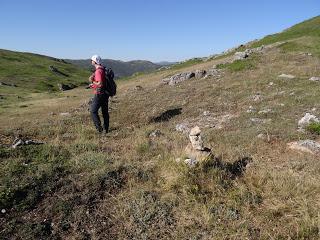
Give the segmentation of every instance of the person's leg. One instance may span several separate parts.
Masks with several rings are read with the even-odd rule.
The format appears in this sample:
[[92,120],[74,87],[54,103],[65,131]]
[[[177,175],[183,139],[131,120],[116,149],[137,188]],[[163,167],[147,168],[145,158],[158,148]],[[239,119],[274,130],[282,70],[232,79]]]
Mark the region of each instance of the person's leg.
[[101,122],[98,114],[98,111],[100,107],[100,103],[99,99],[97,95],[95,95],[92,102],[91,107],[91,116],[93,121],[96,128],[99,132],[102,132]]
[[107,96],[103,98],[101,103],[101,107],[104,121],[104,128],[107,133],[109,130],[109,120],[108,103],[108,96]]

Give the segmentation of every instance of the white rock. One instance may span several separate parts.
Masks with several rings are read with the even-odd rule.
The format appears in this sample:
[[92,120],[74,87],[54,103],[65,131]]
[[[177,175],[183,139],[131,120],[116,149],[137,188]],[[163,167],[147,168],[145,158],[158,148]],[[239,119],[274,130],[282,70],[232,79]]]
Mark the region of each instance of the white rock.
[[273,86],[274,84],[275,83],[271,82],[267,85],[269,86]]
[[59,114],[61,115],[59,116],[68,116],[72,115],[68,112],[64,112]]
[[277,77],[283,78],[292,79],[296,78],[295,77],[295,76],[290,74],[282,74]]
[[288,145],[290,149],[300,151],[309,153],[314,154],[320,154],[320,143],[317,142],[312,140],[302,140],[300,141],[288,143]]
[[201,134],[201,131],[199,127],[197,126],[193,128],[192,128],[189,134],[189,136],[197,136]]
[[260,93],[257,93],[257,94],[253,96],[253,101],[257,102],[262,100],[262,97]]
[[273,111],[270,109],[264,109],[266,110],[262,110],[257,113],[259,114],[265,114],[270,113]]
[[5,214],[6,212],[5,208],[4,210],[3,208],[1,211],[2,214]]
[[308,126],[310,124],[314,122],[318,123],[319,122],[320,122],[318,118],[316,116],[309,113],[306,113],[304,117],[299,120],[298,124],[299,128],[304,128]]
[[190,129],[186,124],[182,123],[181,124],[177,124],[175,128],[177,131],[181,132],[186,133],[186,134],[190,132]]
[[308,80],[313,81],[320,81],[320,77],[312,77]]
[[197,160],[188,158],[189,159],[185,159],[184,162],[191,167],[193,167],[199,162]]

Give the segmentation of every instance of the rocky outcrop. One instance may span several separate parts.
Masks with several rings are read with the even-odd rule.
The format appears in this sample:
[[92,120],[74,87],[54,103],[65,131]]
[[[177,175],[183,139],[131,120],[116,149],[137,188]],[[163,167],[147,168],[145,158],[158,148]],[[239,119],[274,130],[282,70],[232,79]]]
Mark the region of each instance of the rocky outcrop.
[[203,78],[206,74],[206,70],[196,70],[195,73],[195,77],[198,78]]
[[193,72],[183,72],[185,73],[180,73],[172,76],[168,78],[163,79],[162,82],[165,84],[167,84],[171,86],[190,79],[195,77],[195,73]]

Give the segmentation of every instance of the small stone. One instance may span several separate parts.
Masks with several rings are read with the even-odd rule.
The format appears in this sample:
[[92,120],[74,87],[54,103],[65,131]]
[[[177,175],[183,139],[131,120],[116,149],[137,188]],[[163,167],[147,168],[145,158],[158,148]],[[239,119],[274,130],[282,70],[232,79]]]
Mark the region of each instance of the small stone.
[[308,80],[313,81],[320,81],[320,77],[312,77]]
[[267,85],[269,86],[273,86],[274,84],[275,83],[271,82]]
[[316,108],[312,108],[311,112],[312,111],[314,112],[318,109]]
[[68,112],[64,112],[59,114],[61,115],[59,116],[68,116],[72,115]]
[[257,102],[262,100],[262,97],[260,93],[257,93],[257,94],[253,96],[253,101]]
[[5,214],[6,212],[5,208],[4,210],[3,208],[1,211],[2,214]]
[[210,115],[210,111],[204,111],[203,114],[205,116],[209,116]]
[[257,135],[257,138],[264,140],[266,139],[266,138],[265,134],[261,133],[262,134]]
[[202,78],[206,75],[206,71],[204,70],[196,70],[195,73],[195,77],[198,78]]
[[277,77],[289,79],[293,79],[296,77],[294,75],[288,74],[282,74]]
[[158,129],[154,131],[149,134],[149,137],[153,138],[160,137],[162,134],[160,130]]
[[273,111],[270,109],[264,109],[266,110],[262,110],[257,113],[259,114],[265,114],[270,113]]
[[185,159],[184,162],[191,167],[193,167],[199,162],[197,160],[188,158],[189,159]]

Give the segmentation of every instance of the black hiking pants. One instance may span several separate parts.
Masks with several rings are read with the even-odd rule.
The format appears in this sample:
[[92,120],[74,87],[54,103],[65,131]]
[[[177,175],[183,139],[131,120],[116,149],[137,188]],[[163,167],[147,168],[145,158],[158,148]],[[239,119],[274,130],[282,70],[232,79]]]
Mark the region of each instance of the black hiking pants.
[[108,100],[109,96],[106,94],[95,94],[92,102],[91,109],[91,116],[93,120],[94,124],[96,128],[99,132],[102,132],[103,130],[98,112],[101,107],[104,123],[104,128],[107,133],[109,129],[109,121],[108,104]]

